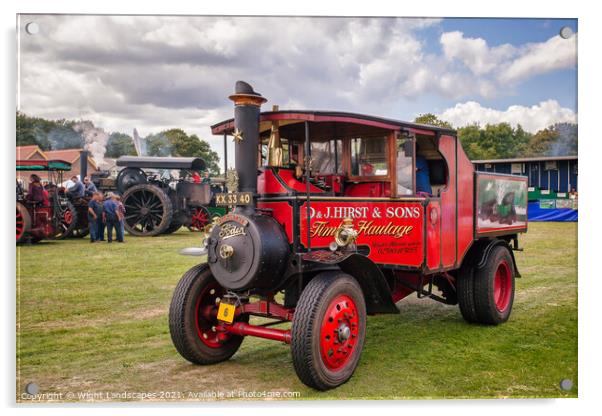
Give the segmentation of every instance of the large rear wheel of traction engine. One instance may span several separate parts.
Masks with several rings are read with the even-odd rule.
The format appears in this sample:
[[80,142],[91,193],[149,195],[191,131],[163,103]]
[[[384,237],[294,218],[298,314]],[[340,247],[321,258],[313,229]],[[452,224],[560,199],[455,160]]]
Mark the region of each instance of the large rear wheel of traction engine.
[[[171,337],[175,347],[182,357],[193,363],[203,365],[213,364],[228,360],[238,349],[245,337],[229,334],[222,334],[223,339],[219,337],[216,328],[218,324],[217,317],[217,308],[221,297],[225,294],[226,290],[217,283],[207,264],[200,264],[192,268],[183,275],[174,292],[169,311],[169,325]],[[235,320],[235,322],[248,322],[248,315],[244,315]]]
[[341,385],[350,379],[358,364],[364,343],[366,322],[366,311],[363,293],[357,281],[350,275],[340,272],[326,272],[318,275],[312,279],[303,291],[296,307],[292,324],[291,345],[292,357],[295,370],[302,382],[311,387],[320,390],[328,390]]
[[513,259],[507,247],[503,246],[497,246],[492,250],[484,267],[480,269],[475,269],[474,274],[474,304],[478,323],[496,325],[507,321],[511,313],[514,298],[515,288],[515,276]]

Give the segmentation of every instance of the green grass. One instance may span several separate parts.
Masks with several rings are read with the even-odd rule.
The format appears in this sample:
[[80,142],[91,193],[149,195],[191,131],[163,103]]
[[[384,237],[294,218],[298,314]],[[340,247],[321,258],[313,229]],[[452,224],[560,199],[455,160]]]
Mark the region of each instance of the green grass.
[[[85,240],[47,242],[18,248],[17,373],[18,401],[26,383],[37,382],[41,393],[94,392],[180,392],[186,400],[190,392],[219,391],[300,391],[300,399],[396,399],[534,397],[577,397],[577,225],[573,223],[532,223],[520,242],[526,251],[515,253],[523,279],[518,279],[513,314],[506,324],[495,327],[469,325],[462,320],[458,307],[412,297],[399,303],[400,314],[368,317],[366,341],[361,361],[352,380],[330,392],[317,392],[304,386],[295,376],[288,345],[247,337],[238,353],[229,362],[205,367],[191,365],[178,355],[171,342],[167,322],[167,313],[172,292],[179,278],[198,259],[176,255],[179,249],[199,244],[200,235],[182,230],[173,235],[153,238],[128,238],[125,244],[90,244]],[[568,392],[560,391],[559,383],[564,377],[573,380],[574,388]]]

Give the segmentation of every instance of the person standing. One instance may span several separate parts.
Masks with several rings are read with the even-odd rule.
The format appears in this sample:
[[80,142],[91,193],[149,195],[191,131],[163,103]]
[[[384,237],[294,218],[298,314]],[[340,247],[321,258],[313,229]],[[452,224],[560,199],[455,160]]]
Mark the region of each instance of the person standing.
[[107,236],[107,242],[112,244],[113,229],[115,229],[117,241],[119,242],[123,242],[123,236],[120,229],[117,211],[118,211],[118,205],[114,195],[112,193],[103,204],[103,211],[104,220],[106,224]]
[[96,222],[95,225],[97,228],[97,241],[105,241],[105,231],[104,208],[104,202],[105,198],[103,192],[97,192],[98,196],[98,201],[101,213]]
[[88,219],[90,234],[90,243],[94,243],[98,241],[98,223],[99,219],[102,215],[102,208],[99,195],[95,192],[88,204]]
[[125,207],[121,200],[121,198],[119,195],[115,195],[115,199],[118,205],[117,210],[117,214],[119,222],[119,227],[121,235],[121,239],[120,242],[124,242],[124,225],[126,212]]

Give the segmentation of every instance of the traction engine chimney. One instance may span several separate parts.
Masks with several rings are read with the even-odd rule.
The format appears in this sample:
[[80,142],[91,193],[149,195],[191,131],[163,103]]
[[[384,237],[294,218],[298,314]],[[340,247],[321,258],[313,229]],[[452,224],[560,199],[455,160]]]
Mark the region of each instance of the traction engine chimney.
[[83,151],[80,151],[80,179],[82,182],[87,175],[88,161],[89,152],[85,150],[81,150]]
[[251,85],[243,81],[237,81],[235,87],[235,93],[229,97],[235,104],[234,130],[235,154],[235,162],[240,192],[250,192],[254,195],[253,204],[248,208],[253,209],[255,206],[255,198],[257,191],[259,124],[260,106],[267,101],[262,95],[254,91]]

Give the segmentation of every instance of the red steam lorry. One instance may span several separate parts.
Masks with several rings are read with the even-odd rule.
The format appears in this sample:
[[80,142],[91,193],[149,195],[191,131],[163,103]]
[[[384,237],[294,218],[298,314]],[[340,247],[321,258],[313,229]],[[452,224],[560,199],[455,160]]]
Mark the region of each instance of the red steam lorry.
[[[319,390],[333,389],[351,378],[363,349],[367,315],[400,313],[395,304],[412,293],[448,304],[457,304],[466,322],[497,325],[506,321],[511,313],[518,271],[512,250],[518,250],[518,234],[527,231],[527,185],[525,177],[475,172],[453,130],[358,114],[319,111],[259,111],[266,99],[241,80],[230,98],[235,104],[235,118],[212,126],[213,133],[233,137],[235,144],[236,175],[228,173],[229,192],[216,195],[216,202],[234,209],[213,223],[201,248],[190,248],[183,254],[206,255],[206,260],[185,273],[175,289],[169,313],[171,337],[179,354],[194,364],[207,365],[227,360],[237,351],[246,335],[290,343],[294,368],[302,383]],[[250,323],[250,317],[263,317],[256,323]]]

